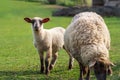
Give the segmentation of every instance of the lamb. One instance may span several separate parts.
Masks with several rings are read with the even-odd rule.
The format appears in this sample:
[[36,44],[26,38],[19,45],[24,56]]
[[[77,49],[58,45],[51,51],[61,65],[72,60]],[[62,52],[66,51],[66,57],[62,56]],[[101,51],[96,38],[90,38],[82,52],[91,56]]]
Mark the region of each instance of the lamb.
[[70,55],[72,55],[72,57],[76,59],[79,64],[80,70],[80,75],[79,80],[83,80],[83,75],[87,74],[86,75],[86,80],[90,80],[90,69],[93,68],[94,70],[95,75],[97,79],[98,80],[106,80],[106,75],[108,74],[112,74],[112,71],[111,66],[114,65],[109,59],[110,40],[110,34],[106,25],[102,17],[99,15],[93,12],[83,12],[76,15],[75,15],[70,24],[67,28],[64,35],[64,42],[65,48]]
[[[58,56],[58,51],[63,47],[64,43],[64,35],[65,29],[61,27],[58,27],[54,28],[47,30],[49,29],[44,29],[43,27],[43,23],[45,23],[49,21],[50,20],[49,18],[45,18],[43,19],[39,17],[34,17],[33,19],[26,17],[23,19],[27,22],[32,24],[32,28],[34,39],[34,44],[39,54],[41,66],[40,72],[43,73],[44,73],[44,69],[45,70],[45,74],[47,75],[49,74],[51,69],[53,69],[54,66],[56,62],[56,60]],[[44,52],[46,52],[46,57],[44,60]],[[52,60],[51,58],[52,56]],[[44,66],[45,64],[45,68]]]

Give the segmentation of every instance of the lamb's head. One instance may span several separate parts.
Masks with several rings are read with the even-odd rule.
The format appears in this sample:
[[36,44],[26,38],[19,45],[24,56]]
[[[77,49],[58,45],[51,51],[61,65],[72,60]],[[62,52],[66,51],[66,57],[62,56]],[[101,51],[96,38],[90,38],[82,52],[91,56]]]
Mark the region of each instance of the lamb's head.
[[39,31],[42,27],[43,29],[43,23],[45,23],[49,21],[50,19],[49,18],[45,18],[43,19],[39,17],[34,17],[33,19],[26,17],[23,19],[27,22],[32,24],[32,27],[34,31]]
[[92,65],[88,67],[93,67],[94,68],[94,72],[97,79],[98,80],[106,80],[107,73],[109,75],[113,74],[112,73],[111,65],[112,66],[114,66],[114,64],[107,59],[103,58],[100,58],[98,59],[91,64]]

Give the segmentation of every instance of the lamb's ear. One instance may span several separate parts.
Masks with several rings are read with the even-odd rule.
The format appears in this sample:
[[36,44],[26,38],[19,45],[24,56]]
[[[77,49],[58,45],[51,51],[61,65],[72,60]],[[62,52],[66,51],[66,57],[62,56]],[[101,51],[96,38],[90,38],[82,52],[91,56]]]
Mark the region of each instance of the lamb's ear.
[[31,19],[27,17],[25,17],[24,20],[29,23],[32,23],[32,19]]
[[91,68],[95,65],[96,61],[93,61],[89,62],[89,68]]
[[45,23],[49,21],[51,19],[49,18],[44,18],[42,21],[42,23]]

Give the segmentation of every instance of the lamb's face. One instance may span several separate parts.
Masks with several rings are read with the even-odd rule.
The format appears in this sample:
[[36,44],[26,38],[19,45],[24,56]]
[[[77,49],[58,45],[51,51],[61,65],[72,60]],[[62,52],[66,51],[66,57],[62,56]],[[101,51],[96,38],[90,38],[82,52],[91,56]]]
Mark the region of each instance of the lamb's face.
[[37,17],[36,16],[33,20],[32,18],[32,27],[34,31],[39,31],[43,25],[42,24],[42,19]]
[[37,17],[32,18],[34,19],[28,18],[27,17],[23,19],[25,20],[25,21],[32,24],[32,28],[34,31],[38,31],[43,27],[43,23],[45,23],[49,21],[51,19],[47,18],[44,18],[44,19]]

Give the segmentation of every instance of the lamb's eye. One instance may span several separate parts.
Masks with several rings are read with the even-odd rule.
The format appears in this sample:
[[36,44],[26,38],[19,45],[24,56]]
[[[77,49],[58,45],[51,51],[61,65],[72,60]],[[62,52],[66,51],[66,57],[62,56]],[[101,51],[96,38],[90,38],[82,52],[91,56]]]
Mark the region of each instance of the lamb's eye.
[[40,24],[42,24],[42,22],[43,21],[39,20]]
[[32,20],[32,24],[34,24],[35,20]]

